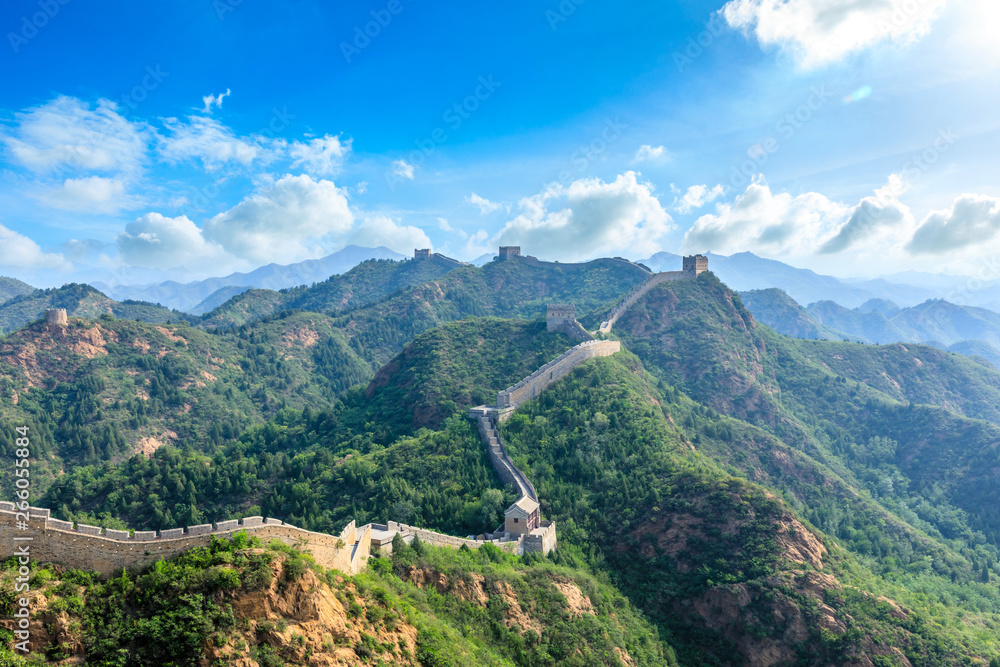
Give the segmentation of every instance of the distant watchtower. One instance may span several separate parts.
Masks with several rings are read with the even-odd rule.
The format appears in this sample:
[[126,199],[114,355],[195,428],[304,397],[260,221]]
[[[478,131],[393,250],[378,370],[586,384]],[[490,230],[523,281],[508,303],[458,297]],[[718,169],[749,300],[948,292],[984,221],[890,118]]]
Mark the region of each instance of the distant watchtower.
[[688,273],[692,273],[696,276],[708,270],[708,259],[705,255],[700,255],[687,256],[683,257],[683,262],[682,267],[684,272]]
[[67,311],[64,309],[46,309],[46,321],[48,325],[53,325],[63,327],[67,326],[68,322]]
[[562,331],[567,324],[571,326],[576,322],[575,313],[575,306],[572,304],[547,304],[547,331]]
[[499,251],[499,257],[500,261],[506,261],[516,257],[521,257],[521,250],[520,246],[500,246]]
[[414,249],[414,259],[429,259],[431,254],[431,249]]

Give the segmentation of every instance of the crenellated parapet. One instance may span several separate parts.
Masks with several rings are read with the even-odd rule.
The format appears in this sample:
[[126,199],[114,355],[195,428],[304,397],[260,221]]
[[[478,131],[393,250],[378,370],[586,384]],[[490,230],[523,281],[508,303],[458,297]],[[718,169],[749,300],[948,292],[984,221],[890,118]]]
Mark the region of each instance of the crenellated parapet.
[[32,507],[27,509],[28,521],[24,522],[24,512],[18,513],[13,502],[0,502],[0,556],[10,555],[25,544],[29,545],[32,559],[41,562],[51,562],[110,575],[125,569],[134,570],[177,555],[197,546],[208,546],[214,536],[230,537],[241,530],[267,541],[275,539],[291,546],[304,546],[320,565],[354,575],[365,567],[369,555],[370,525],[357,530],[352,520],[344,529],[339,537],[305,530],[272,518],[254,516],[208,524],[155,531],[137,531],[109,529],[51,518],[49,509]]

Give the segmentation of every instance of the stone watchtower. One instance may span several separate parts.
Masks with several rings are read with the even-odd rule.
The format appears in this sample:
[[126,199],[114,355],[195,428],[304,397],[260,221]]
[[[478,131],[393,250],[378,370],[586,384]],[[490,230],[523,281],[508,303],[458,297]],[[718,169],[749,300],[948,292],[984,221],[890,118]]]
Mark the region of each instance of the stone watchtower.
[[688,273],[692,273],[696,276],[708,270],[708,259],[706,256],[698,254],[698,255],[687,256],[683,257],[682,267],[684,272]]
[[58,308],[60,309],[46,309],[46,321],[49,326],[56,326],[65,327],[68,323],[67,311],[64,309]]
[[547,331],[563,331],[568,324],[571,328],[576,321],[575,314],[575,306],[572,304],[547,304]]
[[431,254],[431,249],[414,249],[414,259],[429,259]]
[[520,246],[499,246],[499,257],[500,261],[507,261],[516,257],[521,257],[521,250]]

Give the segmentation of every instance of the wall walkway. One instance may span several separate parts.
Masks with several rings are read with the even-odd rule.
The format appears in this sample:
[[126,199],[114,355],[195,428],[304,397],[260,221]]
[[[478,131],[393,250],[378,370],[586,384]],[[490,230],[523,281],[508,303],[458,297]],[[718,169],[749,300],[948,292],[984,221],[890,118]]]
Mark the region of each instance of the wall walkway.
[[694,280],[696,276],[694,272],[677,271],[656,273],[645,281],[631,290],[618,305],[613,308],[608,317],[600,326],[598,331],[603,334],[610,332],[616,321],[634,304],[654,287],[666,282]]

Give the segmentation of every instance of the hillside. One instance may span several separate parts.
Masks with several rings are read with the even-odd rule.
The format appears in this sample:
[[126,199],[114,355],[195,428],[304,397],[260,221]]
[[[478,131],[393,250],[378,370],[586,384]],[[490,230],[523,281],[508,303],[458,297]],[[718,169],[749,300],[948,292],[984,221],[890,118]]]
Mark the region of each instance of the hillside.
[[[36,323],[0,340],[0,415],[6,423],[28,423],[45,436],[51,458],[44,461],[34,480],[35,492],[42,492],[52,472],[65,463],[78,464],[127,458],[134,452],[150,453],[170,441],[203,451],[232,439],[252,425],[261,423],[285,407],[323,406],[341,391],[372,376],[370,367],[355,355],[326,316],[303,313],[258,324],[253,330],[218,336],[183,324],[155,325],[104,316],[96,321],[72,319],[65,329]],[[0,438],[4,451],[13,444],[6,431]],[[9,488],[9,468],[0,477],[4,488]]]
[[30,322],[43,318],[46,308],[64,308],[70,316],[95,319],[104,314],[122,318],[154,323],[164,323],[171,320],[175,321],[185,318],[184,314],[168,310],[156,304],[134,301],[116,302],[89,285],[69,284],[59,288],[33,291],[16,296],[0,304],[0,333],[16,331]]
[[841,334],[818,323],[809,312],[780,289],[770,288],[771,289],[753,290],[739,293],[740,299],[757,320],[766,324],[783,334],[797,338],[837,340],[843,338]]
[[37,289],[28,284],[16,279],[0,276],[0,304],[1,304],[15,297],[25,295],[35,291]]
[[[654,630],[619,593],[578,566],[545,560],[528,565],[497,550],[463,553],[403,544],[391,558],[373,558],[368,571],[352,578],[317,567],[309,557],[279,543],[265,544],[239,535],[231,541],[222,540],[161,563],[147,571],[100,582],[90,573],[60,568],[36,569],[33,575],[31,641],[36,655],[104,665],[167,665],[237,664],[255,667],[282,665],[353,665],[378,664],[458,666],[472,664],[500,667],[553,660],[566,665],[626,664],[635,666],[674,664],[671,652],[657,637]],[[14,666],[30,663],[10,654],[12,619],[0,620],[0,663]],[[15,570],[11,565],[0,573],[5,590],[13,590]],[[13,611],[13,598],[5,593],[1,601],[4,617]]]

